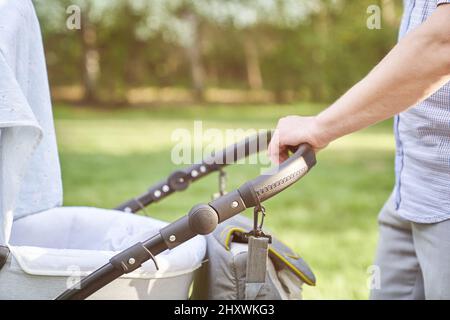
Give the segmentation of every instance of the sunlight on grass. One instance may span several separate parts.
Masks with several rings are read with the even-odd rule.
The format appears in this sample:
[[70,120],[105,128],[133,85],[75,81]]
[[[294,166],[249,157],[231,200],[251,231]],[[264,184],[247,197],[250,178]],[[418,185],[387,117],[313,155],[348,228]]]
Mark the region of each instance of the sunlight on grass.
[[[101,120],[101,126],[98,120],[72,120],[62,119],[57,121],[56,127],[59,139],[63,139],[64,143],[60,146],[64,151],[82,153],[102,153],[114,155],[124,155],[132,153],[146,153],[150,150],[155,151],[171,148],[178,142],[171,137],[175,129],[187,129],[193,134],[194,120],[189,121],[175,120]],[[395,147],[392,133],[366,132],[362,131],[340,139],[329,146],[328,150],[376,150],[393,151]],[[222,129],[223,133],[227,129],[238,128],[247,129],[252,127],[247,123],[238,121],[231,123],[204,121],[204,132],[210,128]],[[257,129],[271,129],[270,123],[262,122]],[[217,148],[222,147],[224,140],[216,143]]]
[[360,150],[358,151],[366,150],[395,151],[395,145],[394,140],[392,134],[386,133],[377,133],[359,132],[342,138],[330,144],[328,150],[337,151],[353,151]]

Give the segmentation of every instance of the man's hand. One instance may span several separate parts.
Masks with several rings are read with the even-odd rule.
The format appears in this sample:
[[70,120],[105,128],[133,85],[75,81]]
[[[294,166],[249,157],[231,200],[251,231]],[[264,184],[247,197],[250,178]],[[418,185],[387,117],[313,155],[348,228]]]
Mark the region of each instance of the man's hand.
[[287,160],[289,151],[293,151],[296,147],[302,143],[309,143],[314,149],[316,153],[323,148],[329,143],[321,134],[320,129],[317,123],[317,117],[312,117],[289,116],[280,119],[277,126],[268,149],[268,154],[272,162],[276,163],[280,163]]

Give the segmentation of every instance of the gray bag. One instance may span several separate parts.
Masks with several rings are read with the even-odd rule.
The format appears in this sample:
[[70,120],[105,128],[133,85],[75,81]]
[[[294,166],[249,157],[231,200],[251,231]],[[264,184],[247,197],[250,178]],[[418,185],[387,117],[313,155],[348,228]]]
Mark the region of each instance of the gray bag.
[[249,294],[247,279],[247,270],[248,244],[232,241],[252,229],[252,221],[244,216],[236,216],[220,224],[214,232],[207,236],[207,262],[196,272],[191,299],[226,300],[234,300],[253,299],[260,300],[301,299],[302,284],[315,285],[315,277],[307,263],[288,247],[279,241],[272,237],[272,242],[269,246],[265,280],[255,294]]

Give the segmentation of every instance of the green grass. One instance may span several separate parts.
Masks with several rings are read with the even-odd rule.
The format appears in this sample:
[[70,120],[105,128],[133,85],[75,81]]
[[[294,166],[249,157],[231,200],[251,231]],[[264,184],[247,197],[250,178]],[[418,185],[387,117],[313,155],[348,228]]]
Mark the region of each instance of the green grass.
[[[391,122],[387,121],[371,128],[344,138],[332,144],[318,155],[318,164],[305,178],[293,187],[267,202],[266,224],[276,236],[296,249],[310,265],[317,277],[317,287],[305,287],[304,295],[306,299],[365,299],[368,295],[366,270],[372,263],[377,238],[376,217],[378,212],[391,190],[393,183],[393,165],[394,145],[391,129]],[[278,118],[290,114],[311,114],[317,112],[322,106],[303,104],[292,106],[250,106],[232,107],[218,106],[140,109],[125,109],[102,111],[95,111],[90,108],[61,106],[55,108],[56,125],[63,173],[65,196],[65,205],[86,205],[104,207],[113,207],[124,200],[142,193],[147,187],[163,178],[177,167],[171,163],[170,156],[172,147],[171,134],[175,128],[193,129],[193,120],[203,120],[203,128],[273,128]],[[217,176],[214,174],[194,184],[185,192],[174,195],[148,208],[146,214],[164,220],[171,221],[187,212],[195,204],[209,200],[217,185]],[[258,175],[260,167],[248,165],[234,165],[227,169],[229,190]]]

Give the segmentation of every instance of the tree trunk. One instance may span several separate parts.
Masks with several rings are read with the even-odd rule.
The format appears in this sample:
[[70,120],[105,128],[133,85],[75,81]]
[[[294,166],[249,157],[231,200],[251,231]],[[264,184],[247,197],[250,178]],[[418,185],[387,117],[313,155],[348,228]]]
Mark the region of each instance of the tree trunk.
[[204,101],[204,88],[205,90],[204,79],[205,75],[201,57],[201,48],[199,30],[199,24],[198,17],[194,13],[190,12],[186,14],[186,18],[189,22],[192,32],[192,37],[190,42],[187,46],[186,50],[188,59],[190,65],[192,84],[194,92],[195,99],[199,101]]
[[97,99],[97,84],[100,71],[99,58],[99,53],[97,47],[97,35],[95,26],[89,21],[88,14],[89,10],[88,8],[82,16],[81,36],[82,44],[83,81],[84,95],[83,100],[86,102],[95,102]]
[[260,65],[258,48],[256,42],[252,36],[247,34],[243,39],[243,43],[245,55],[247,76],[248,85],[251,90],[259,90],[263,88],[263,80]]
[[383,20],[387,22],[391,27],[397,26],[399,22],[397,18],[394,1],[390,0],[383,0],[382,5],[382,10]]
[[323,8],[319,13],[317,17],[314,22],[314,29],[317,35],[317,52],[312,55],[311,61],[315,71],[314,73],[315,80],[311,89],[311,94],[313,101],[323,101],[327,99],[326,87],[325,84],[326,80],[324,66],[327,58],[326,56],[328,51],[329,41],[329,29],[328,22],[329,18],[327,9]]

